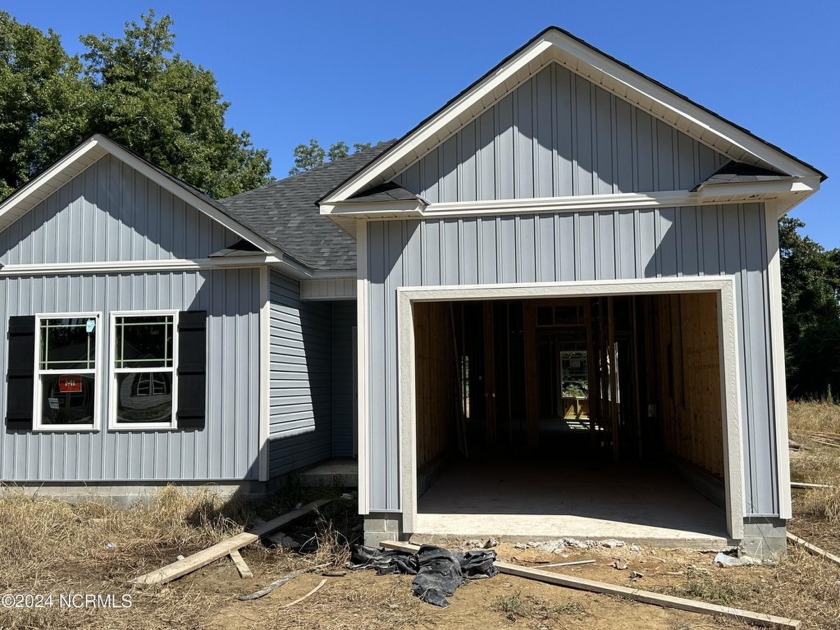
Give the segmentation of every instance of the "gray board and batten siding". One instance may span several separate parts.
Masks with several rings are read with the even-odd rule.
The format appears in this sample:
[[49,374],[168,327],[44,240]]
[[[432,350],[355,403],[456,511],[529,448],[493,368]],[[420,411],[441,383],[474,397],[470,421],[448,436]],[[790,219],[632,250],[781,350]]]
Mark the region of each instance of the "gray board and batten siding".
[[688,190],[714,173],[729,159],[556,63],[551,63],[392,180],[431,203],[681,190]]
[[0,234],[0,262],[5,265],[18,264],[66,263],[204,258],[242,239],[205,214],[190,206],[115,157],[106,155],[60,188]]
[[352,329],[355,324],[355,301],[301,301],[299,282],[272,270],[270,274],[270,381],[269,476],[275,476],[308,466],[334,456],[353,456],[353,366]]
[[564,213],[498,217],[470,217],[442,220],[369,221],[367,228],[368,292],[370,356],[379,358],[370,365],[369,395],[370,512],[399,511],[399,441],[396,291],[398,287],[605,280],[732,274],[736,279],[736,299],[744,458],[745,510],[747,515],[770,516],[778,514],[776,442],[771,369],[765,214],[763,204],[735,204],[731,205]]
[[[98,343],[104,345],[97,377],[101,411],[100,428],[95,431],[0,432],[0,480],[24,482],[125,482],[183,480],[231,480],[258,479],[259,435],[259,350],[260,270],[252,268],[229,270],[48,275],[0,277],[0,316],[7,327],[10,315],[94,311],[102,314]],[[112,156],[105,156],[52,194],[0,234],[0,260],[4,264],[71,263],[205,257],[240,238]],[[207,312],[207,391],[205,428],[198,430],[109,430],[107,421],[110,349],[109,312],[146,309],[203,310]],[[5,376],[9,367],[6,334],[0,336],[0,369]],[[4,413],[6,389],[0,388]]]

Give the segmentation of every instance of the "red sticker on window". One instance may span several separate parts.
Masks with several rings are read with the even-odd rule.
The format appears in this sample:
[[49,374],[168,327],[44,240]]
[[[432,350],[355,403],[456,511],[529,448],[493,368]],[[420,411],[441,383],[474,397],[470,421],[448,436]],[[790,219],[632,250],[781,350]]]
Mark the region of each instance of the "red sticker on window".
[[82,392],[82,379],[80,376],[68,375],[59,376],[58,384],[60,393],[78,393]]

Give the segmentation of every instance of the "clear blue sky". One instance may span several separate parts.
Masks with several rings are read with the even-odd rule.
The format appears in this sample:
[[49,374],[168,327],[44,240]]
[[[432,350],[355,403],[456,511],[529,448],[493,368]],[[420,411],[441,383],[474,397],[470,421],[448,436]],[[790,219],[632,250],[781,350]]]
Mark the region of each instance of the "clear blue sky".
[[177,52],[213,71],[226,100],[230,101],[228,125],[251,132],[255,145],[269,149],[275,176],[284,177],[291,165],[292,147],[315,136],[324,146],[341,139],[351,143],[398,138],[547,25],[558,25],[829,174],[820,192],[793,211],[807,223],[807,233],[827,247],[840,247],[840,4],[835,0],[787,1],[705,0],[696,3],[671,0],[484,1],[432,0],[373,2],[359,0],[290,2],[245,0],[148,0],[144,2],[105,0],[5,0],[2,7],[18,20],[58,32],[69,52],[80,52],[79,36],[86,33],[120,35],[125,21],[137,18],[150,7],[173,17]]

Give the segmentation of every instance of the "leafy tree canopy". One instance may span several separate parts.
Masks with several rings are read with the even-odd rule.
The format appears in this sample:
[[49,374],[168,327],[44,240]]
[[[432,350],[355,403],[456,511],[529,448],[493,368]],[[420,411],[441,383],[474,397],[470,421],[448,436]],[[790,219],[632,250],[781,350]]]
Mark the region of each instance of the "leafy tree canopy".
[[782,289],[788,394],[792,398],[823,397],[840,392],[840,282],[840,249],[827,251],[819,244],[797,231],[805,226],[801,220],[785,217],[779,223]]
[[218,198],[253,189],[269,180],[270,161],[265,150],[254,147],[247,132],[237,132],[225,126],[224,116],[230,103],[223,101],[212,73],[175,53],[171,17],[156,18],[152,9],[138,21],[127,22],[122,37],[86,35],[81,38],[86,50],[81,56],[69,56],[63,48],[59,36],[50,29],[46,34],[31,26],[19,23],[7,13],[0,11],[0,144],[0,197],[7,195],[91,134],[100,132],[188,183]]
[[[307,144],[299,144],[293,149],[294,165],[289,174],[294,175],[329,162],[337,161],[351,154],[351,148],[343,141],[339,141],[331,145],[328,149],[324,149],[317,139],[313,138]],[[353,143],[352,148],[354,152],[370,147],[372,143]]]

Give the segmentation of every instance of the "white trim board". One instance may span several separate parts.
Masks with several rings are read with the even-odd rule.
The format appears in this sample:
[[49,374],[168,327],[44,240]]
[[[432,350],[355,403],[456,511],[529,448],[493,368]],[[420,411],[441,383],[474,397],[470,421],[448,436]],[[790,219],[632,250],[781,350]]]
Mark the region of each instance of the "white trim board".
[[[98,311],[71,311],[62,313],[36,313],[34,317],[35,329],[34,333],[33,374],[33,433],[44,432],[62,432],[66,433],[97,432],[102,428],[102,388],[101,379],[103,375],[102,363],[104,354],[103,346],[107,343],[108,332],[102,330],[102,313]],[[94,367],[82,369],[76,368],[44,370],[40,369],[41,339],[41,321],[48,319],[77,319],[89,318],[95,320],[94,355]],[[43,390],[42,376],[51,374],[59,375],[66,374],[78,374],[94,377],[94,401],[92,422],[88,424],[43,424],[42,394]],[[105,370],[105,374],[110,374],[109,370]]]
[[370,344],[369,297],[367,223],[361,219],[357,224],[356,236],[357,248],[357,348],[358,360],[357,364],[358,412],[357,450],[358,458],[358,503],[359,515],[369,514],[370,498],[370,474],[371,468],[369,443],[370,437],[370,399],[369,386]]
[[820,173],[715,114],[697,105],[557,28],[548,28],[400,140],[397,144],[321,200],[322,204],[328,206],[347,200],[367,187],[386,181],[426,154],[507,94],[518,87],[550,62],[554,61],[637,107],[664,121],[702,143],[736,160],[768,165],[796,177],[821,177]]
[[781,281],[778,223],[777,222],[778,210],[770,203],[765,208],[765,220],[768,269],[768,290],[770,337],[769,341],[771,360],[773,396],[773,406],[775,425],[776,454],[778,470],[778,506],[780,518],[786,520],[792,518],[792,506],[788,438],[787,402]]
[[251,268],[271,264],[281,264],[280,260],[273,256],[260,255],[256,256],[226,258],[178,259],[114,261],[92,262],[28,264],[11,264],[0,267],[0,277],[12,277],[58,275],[70,275],[124,273],[151,273],[173,271],[191,271],[223,269]]
[[259,402],[258,459],[258,481],[267,481],[269,477],[270,454],[268,441],[270,430],[270,384],[271,362],[270,333],[270,275],[267,267],[261,267],[259,275],[260,294],[259,329],[259,369],[260,381],[258,390]]
[[[726,528],[732,539],[743,538],[744,504],[743,452],[740,409],[741,389],[739,373],[737,323],[735,304],[735,281],[733,276],[706,277],[554,283],[538,283],[420,287],[403,287],[397,290],[399,396],[398,401],[400,455],[400,501],[404,533],[414,533],[417,514],[416,416],[414,315],[413,306],[414,302],[577,297],[601,295],[645,295],[705,292],[718,295],[718,322],[720,333],[721,406],[723,419],[723,427],[726,499]],[[369,470],[360,466],[359,489],[370,485]],[[368,357],[359,358],[363,372],[368,365]]]
[[646,193],[624,193],[535,198],[469,201],[422,204],[398,214],[390,210],[383,210],[377,203],[365,207],[343,203],[322,207],[322,213],[330,216],[359,217],[372,219],[449,218],[555,213],[587,212],[631,209],[692,207],[785,199],[784,204],[778,201],[777,205],[783,212],[820,188],[819,178],[763,182],[748,185],[722,184],[711,185],[694,192],[681,190]]
[[[135,431],[173,431],[178,429],[177,422],[179,346],[179,309],[153,309],[151,310],[117,310],[109,312],[109,353],[107,370],[108,388],[109,395],[107,427],[108,431],[128,432]],[[172,366],[168,368],[131,368],[132,372],[159,373],[171,373],[171,417],[168,423],[161,422],[155,423],[117,423],[117,405],[119,394],[116,378],[118,373],[115,364],[117,355],[116,344],[116,318],[121,317],[149,317],[152,316],[172,316],[172,341],[173,349]]]

